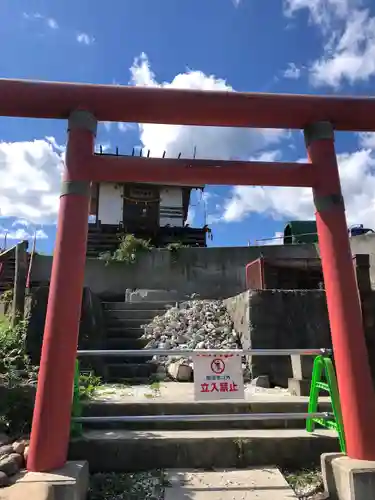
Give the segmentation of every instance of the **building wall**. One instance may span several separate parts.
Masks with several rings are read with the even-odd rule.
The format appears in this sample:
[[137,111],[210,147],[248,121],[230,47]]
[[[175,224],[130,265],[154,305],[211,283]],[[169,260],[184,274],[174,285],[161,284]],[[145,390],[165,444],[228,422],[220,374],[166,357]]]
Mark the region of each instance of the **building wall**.
[[159,208],[160,212],[160,226],[163,227],[167,225],[178,227],[183,227],[183,208],[182,189],[178,187],[165,187],[160,189],[160,204]]
[[101,224],[111,224],[116,225],[123,221],[123,190],[121,185],[114,183],[102,183],[99,188],[98,209],[98,218],[101,222]]

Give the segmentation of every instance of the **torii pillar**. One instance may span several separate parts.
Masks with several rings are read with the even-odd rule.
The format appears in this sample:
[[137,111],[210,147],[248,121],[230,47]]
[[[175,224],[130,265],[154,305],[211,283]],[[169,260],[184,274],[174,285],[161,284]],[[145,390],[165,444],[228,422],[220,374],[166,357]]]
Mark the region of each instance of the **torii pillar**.
[[97,125],[96,119],[87,111],[75,111],[69,116],[68,129],[68,140],[66,154],[66,166],[63,179],[52,269],[38,383],[38,388],[33,417],[29,456],[27,465],[29,471],[47,471],[61,467],[66,462],[70,431],[71,407],[76,354],[77,349],[84,279],[89,212],[90,182],[81,173],[85,164],[92,158]]
[[365,339],[361,307],[353,263],[346,221],[344,201],[342,194],[334,142],[333,126],[327,122],[317,122],[305,129],[305,140],[310,160],[316,173],[316,182],[313,189],[320,254],[324,278],[328,311],[341,405],[342,409],[348,456],[355,459],[368,460],[375,460],[375,434],[374,430],[375,408],[374,390]]

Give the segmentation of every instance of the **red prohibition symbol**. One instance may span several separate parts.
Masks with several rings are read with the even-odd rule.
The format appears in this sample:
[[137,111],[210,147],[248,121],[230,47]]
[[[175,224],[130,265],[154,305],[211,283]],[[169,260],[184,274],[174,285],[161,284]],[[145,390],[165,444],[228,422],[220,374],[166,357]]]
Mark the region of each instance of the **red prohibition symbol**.
[[217,358],[213,360],[211,364],[211,370],[216,374],[220,374],[224,372],[225,368],[225,364],[223,360],[218,358]]

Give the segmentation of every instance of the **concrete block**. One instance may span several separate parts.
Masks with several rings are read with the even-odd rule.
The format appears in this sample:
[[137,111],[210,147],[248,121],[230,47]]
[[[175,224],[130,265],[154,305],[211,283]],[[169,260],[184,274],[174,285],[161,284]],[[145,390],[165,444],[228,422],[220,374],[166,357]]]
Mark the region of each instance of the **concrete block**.
[[291,364],[292,368],[293,378],[299,380],[307,379],[311,379],[314,359],[312,357],[297,355],[291,355]]
[[291,500],[297,498],[278,469],[274,467],[268,468],[250,468],[243,470],[199,471],[181,470],[170,470],[166,471],[167,479],[169,486],[165,490],[165,500],[184,500],[188,499],[201,500],[214,500],[218,499],[223,500],[268,500],[272,497],[273,500]]
[[293,396],[309,396],[310,392],[311,381],[306,379],[301,379],[289,378],[288,381],[288,389],[289,393]]
[[86,498],[89,485],[89,473],[88,462],[84,461],[79,461],[75,462],[67,462],[63,468],[55,471],[46,473],[28,472],[21,478],[19,479],[17,484],[28,485],[38,483],[45,483],[53,486],[54,500],[85,500]]
[[321,459],[322,471],[325,489],[329,495],[329,500],[375,500],[375,461],[368,461],[352,459],[343,454],[335,453],[328,453],[322,455]]
[[56,500],[54,493],[54,489],[52,485],[47,483],[42,482],[40,483],[18,483],[2,489],[0,491],[0,500]]
[[191,382],[193,374],[193,369],[189,365],[185,364],[185,360],[179,360],[168,365],[167,370],[168,374],[175,380],[181,382]]

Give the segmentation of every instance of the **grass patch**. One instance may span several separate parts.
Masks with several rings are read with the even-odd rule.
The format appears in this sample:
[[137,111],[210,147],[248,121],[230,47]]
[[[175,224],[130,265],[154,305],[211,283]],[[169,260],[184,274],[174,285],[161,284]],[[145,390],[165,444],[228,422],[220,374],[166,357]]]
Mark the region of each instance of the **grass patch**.
[[156,469],[156,471],[133,473],[99,473],[91,475],[89,492],[88,496],[88,500],[144,500],[148,499],[157,500],[162,500],[164,493],[164,475],[162,471]]

